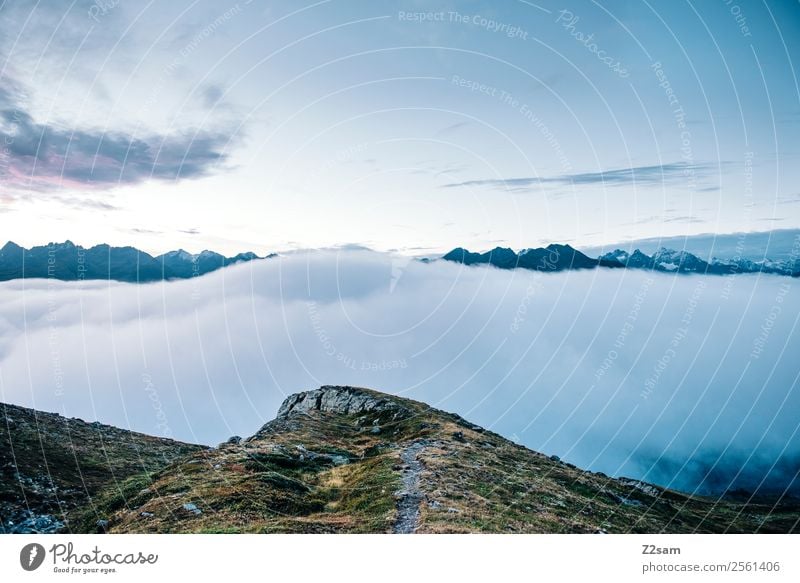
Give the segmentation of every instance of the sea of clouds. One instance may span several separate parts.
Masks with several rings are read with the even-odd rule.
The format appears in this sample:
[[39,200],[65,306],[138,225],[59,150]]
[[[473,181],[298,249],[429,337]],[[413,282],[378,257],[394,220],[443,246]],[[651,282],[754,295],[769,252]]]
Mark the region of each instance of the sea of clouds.
[[0,397],[2,401],[189,441],[215,444],[234,434],[248,436],[273,417],[285,395],[327,384],[366,386],[416,399],[459,414],[520,443],[586,468],[706,493],[741,487],[761,491],[798,490],[800,459],[800,333],[800,280],[774,276],[706,277],[604,269],[549,274],[415,260],[361,249],[301,252],[240,265],[188,280],[140,285],[100,281],[17,280],[0,284]]

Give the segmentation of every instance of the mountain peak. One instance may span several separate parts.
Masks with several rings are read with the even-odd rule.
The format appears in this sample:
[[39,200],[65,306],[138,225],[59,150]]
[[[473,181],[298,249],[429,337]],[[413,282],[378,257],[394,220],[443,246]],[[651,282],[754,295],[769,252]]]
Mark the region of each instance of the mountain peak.
[[76,246],[71,240],[67,239],[62,243],[50,242],[47,247],[58,249],[74,249]]
[[391,410],[396,412],[409,410],[400,403],[402,399],[367,389],[357,387],[325,385],[318,389],[294,394],[286,398],[280,407],[276,417],[285,418],[300,414],[307,414],[315,412],[339,414],[344,415],[370,413],[380,413]]
[[180,249],[167,252],[157,257],[157,259],[178,259],[184,261],[191,261],[195,256],[192,254],[181,248]]
[[23,250],[23,248],[12,241],[8,241],[0,250],[0,253],[15,252]]

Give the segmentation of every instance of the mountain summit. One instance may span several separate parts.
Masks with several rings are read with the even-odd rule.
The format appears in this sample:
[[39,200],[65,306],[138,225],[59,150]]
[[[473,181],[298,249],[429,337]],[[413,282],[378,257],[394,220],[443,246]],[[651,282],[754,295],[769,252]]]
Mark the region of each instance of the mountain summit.
[[[792,500],[744,503],[693,496],[635,480],[589,472],[509,441],[454,414],[438,410],[423,403],[367,389],[344,386],[326,386],[286,397],[276,417],[247,439],[235,437],[211,449],[153,439],[149,444],[140,437],[132,441],[103,426],[70,427],[72,441],[49,431],[40,434],[54,488],[41,493],[58,499],[62,487],[75,488],[61,476],[76,476],[91,458],[99,487],[88,502],[65,508],[62,514],[48,507],[61,531],[129,533],[203,532],[366,533],[523,532],[527,533],[796,532],[800,506]],[[107,453],[116,461],[126,450],[125,443],[137,443],[125,457],[137,452],[150,462],[136,474],[117,474],[121,461],[102,474],[101,457],[82,455],[49,459],[58,439],[58,450],[86,452],[84,441],[97,432],[114,448]],[[35,440],[36,425],[21,425],[19,408],[4,408],[14,430],[3,436],[2,448],[17,448],[21,440]],[[47,475],[42,460],[32,464],[17,458],[18,483],[6,481],[9,492]],[[38,460],[37,450],[20,450]]]

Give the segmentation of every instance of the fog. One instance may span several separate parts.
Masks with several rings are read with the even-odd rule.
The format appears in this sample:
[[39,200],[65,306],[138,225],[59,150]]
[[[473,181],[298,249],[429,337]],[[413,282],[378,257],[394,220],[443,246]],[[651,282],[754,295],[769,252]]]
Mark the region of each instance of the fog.
[[706,493],[739,487],[761,491],[798,490],[800,336],[796,332],[800,310],[800,281],[776,276],[742,275],[730,277],[678,276],[631,270],[598,270],[549,274],[465,266],[439,261],[428,263],[362,250],[303,252],[241,265],[189,280],[142,285],[103,282],[13,281],[0,284],[0,400],[149,433],[213,445],[234,434],[248,436],[273,417],[285,395],[330,383],[364,386],[417,399],[461,415],[518,442],[581,467]]

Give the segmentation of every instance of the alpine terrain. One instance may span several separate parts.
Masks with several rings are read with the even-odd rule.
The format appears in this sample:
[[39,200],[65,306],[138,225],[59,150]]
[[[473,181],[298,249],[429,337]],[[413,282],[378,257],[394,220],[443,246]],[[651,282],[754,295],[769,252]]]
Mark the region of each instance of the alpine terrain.
[[689,495],[635,480],[589,472],[526,448],[459,417],[418,402],[362,388],[327,386],[290,396],[282,404],[276,417],[247,439],[233,437],[214,449],[189,445],[5,405],[0,433],[3,488],[0,492],[0,517],[7,532],[212,533],[505,533],[716,533],[797,532],[800,508],[797,500],[755,500],[740,493],[737,499],[715,499]]

